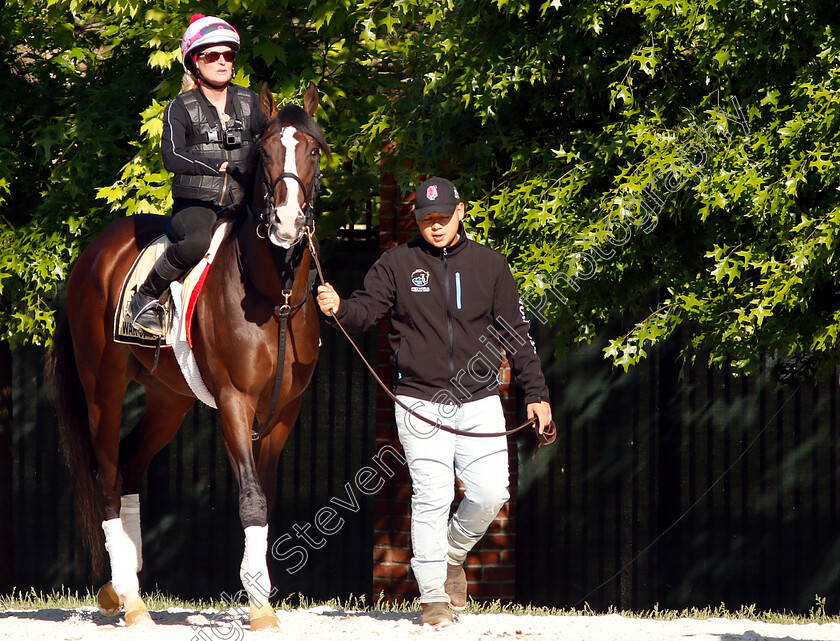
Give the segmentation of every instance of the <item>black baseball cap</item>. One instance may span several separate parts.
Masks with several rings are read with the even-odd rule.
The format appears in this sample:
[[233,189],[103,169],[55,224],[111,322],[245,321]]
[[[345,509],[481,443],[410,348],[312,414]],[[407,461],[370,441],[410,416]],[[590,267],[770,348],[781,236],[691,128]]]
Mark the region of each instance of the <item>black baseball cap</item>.
[[420,184],[415,191],[415,219],[419,221],[426,216],[437,211],[446,215],[452,215],[460,201],[460,197],[457,189],[448,179],[437,177],[432,177]]

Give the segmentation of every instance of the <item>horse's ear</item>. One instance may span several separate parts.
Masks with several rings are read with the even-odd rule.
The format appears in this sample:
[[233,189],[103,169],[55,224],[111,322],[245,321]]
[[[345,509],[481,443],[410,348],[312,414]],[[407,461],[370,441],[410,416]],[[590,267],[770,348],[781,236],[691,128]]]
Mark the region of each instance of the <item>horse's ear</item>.
[[267,82],[263,82],[259,96],[259,101],[260,107],[268,120],[272,119],[277,113],[277,109],[273,95]]
[[304,111],[310,116],[314,115],[319,103],[319,93],[316,85],[311,80],[304,96]]

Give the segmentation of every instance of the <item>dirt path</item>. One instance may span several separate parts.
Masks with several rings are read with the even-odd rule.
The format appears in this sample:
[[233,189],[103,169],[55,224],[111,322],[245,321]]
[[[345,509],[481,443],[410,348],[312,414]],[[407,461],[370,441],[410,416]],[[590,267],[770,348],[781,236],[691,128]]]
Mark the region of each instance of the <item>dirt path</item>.
[[156,627],[125,628],[121,617],[105,618],[94,608],[0,611],[0,639],[44,641],[100,639],[104,641],[239,641],[245,639],[265,639],[272,636],[295,641],[361,641],[384,638],[388,641],[404,641],[428,638],[438,641],[548,640],[559,639],[566,641],[712,641],[840,641],[840,623],[797,625],[772,624],[752,621],[723,619],[659,621],[627,618],[617,615],[591,616],[516,616],[508,614],[459,614],[454,625],[441,629],[419,626],[419,613],[351,612],[323,606],[306,610],[278,611],[280,631],[253,633],[237,618],[228,613],[172,609],[152,612]]

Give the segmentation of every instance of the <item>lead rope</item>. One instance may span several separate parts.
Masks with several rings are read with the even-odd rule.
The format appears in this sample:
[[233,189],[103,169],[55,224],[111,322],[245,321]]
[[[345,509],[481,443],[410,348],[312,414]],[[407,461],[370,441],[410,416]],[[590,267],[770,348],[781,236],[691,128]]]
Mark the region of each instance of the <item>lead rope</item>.
[[[434,427],[453,434],[474,437],[497,437],[510,435],[530,426],[536,426],[538,422],[537,417],[532,417],[519,426],[515,428],[501,432],[487,433],[476,433],[457,429],[444,424],[439,420],[434,421],[417,413],[402,402],[397,397],[385,384],[337,318],[332,314],[333,320],[353,347],[382,390],[398,405],[404,410],[416,418]],[[541,445],[552,443],[556,437],[556,427],[553,420],[545,428],[542,434],[536,431],[539,441],[537,451]],[[314,260],[320,281],[326,285],[319,257],[314,245],[311,228],[307,227],[306,231],[309,242],[310,252]]]

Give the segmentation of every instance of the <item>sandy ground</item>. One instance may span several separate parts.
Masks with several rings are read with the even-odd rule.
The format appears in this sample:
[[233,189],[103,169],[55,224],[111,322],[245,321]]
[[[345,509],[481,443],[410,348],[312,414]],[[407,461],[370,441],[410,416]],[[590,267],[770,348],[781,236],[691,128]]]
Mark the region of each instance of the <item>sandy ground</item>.
[[385,639],[392,641],[431,639],[438,641],[545,640],[561,639],[565,641],[656,641],[663,640],[714,641],[840,641],[840,624],[781,625],[744,620],[723,619],[659,621],[626,618],[619,615],[589,616],[516,616],[508,614],[459,614],[454,625],[436,629],[419,625],[419,613],[365,612],[344,611],[322,606],[306,610],[278,611],[280,627],[277,631],[251,632],[235,613],[171,609],[151,612],[156,625],[126,628],[121,617],[105,618],[95,608],[24,610],[0,610],[0,639],[47,641],[91,639],[106,641],[130,641],[150,639],[154,641],[231,641],[268,639],[272,636],[283,639],[319,641]]

